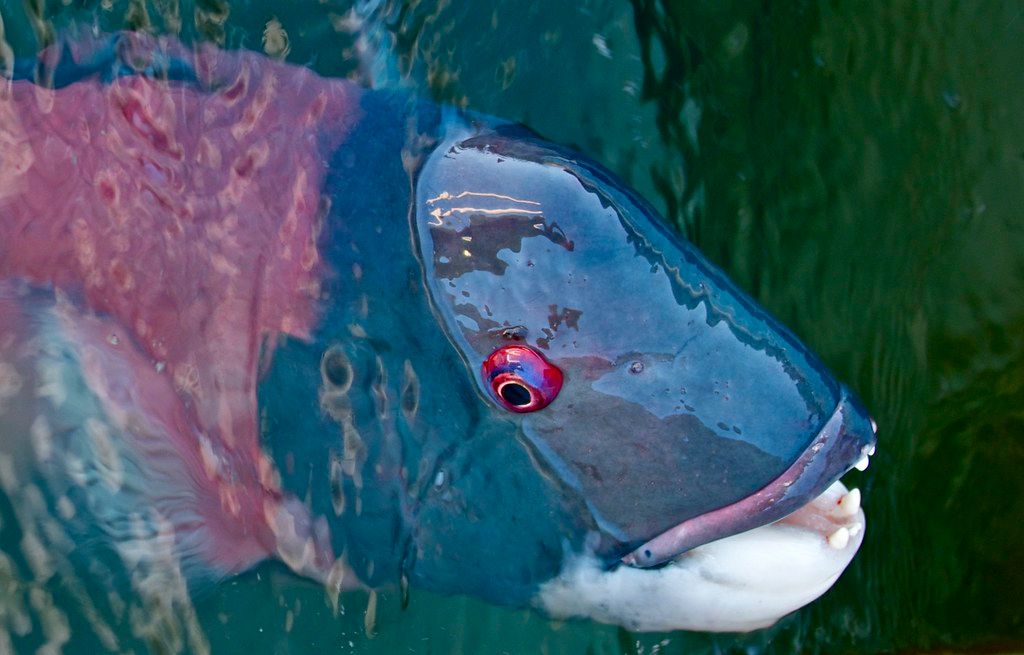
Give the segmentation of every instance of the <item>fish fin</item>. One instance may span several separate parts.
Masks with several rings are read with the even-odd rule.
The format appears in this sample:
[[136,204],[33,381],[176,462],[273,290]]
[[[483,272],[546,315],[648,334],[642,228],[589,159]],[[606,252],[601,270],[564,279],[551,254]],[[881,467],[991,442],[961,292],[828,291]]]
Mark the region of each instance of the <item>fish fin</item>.
[[[264,517],[280,505],[279,495],[257,483],[260,476],[197,429],[174,383],[158,363],[143,355],[116,321],[81,310],[66,294],[36,289],[15,290],[0,285],[0,447],[0,485],[25,526],[57,525],[62,536],[49,546],[87,556],[92,551],[107,549],[119,556],[134,584],[164,585],[169,571],[196,585],[247,569],[275,551],[275,538]],[[147,581],[147,575],[160,570],[158,581]]]

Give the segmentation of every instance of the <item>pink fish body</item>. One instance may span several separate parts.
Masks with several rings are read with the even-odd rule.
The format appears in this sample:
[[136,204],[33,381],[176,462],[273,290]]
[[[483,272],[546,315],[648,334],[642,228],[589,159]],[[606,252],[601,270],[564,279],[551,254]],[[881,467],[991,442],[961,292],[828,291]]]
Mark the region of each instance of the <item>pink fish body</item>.
[[[357,113],[357,88],[250,54],[205,48],[193,53],[172,42],[161,46],[192,61],[205,89],[139,75],[121,77],[109,83],[91,79],[53,90],[23,80],[11,83],[0,103],[0,359],[17,358],[30,318],[22,313],[19,288],[27,284],[54,290],[54,301],[45,311],[81,359],[86,382],[102,401],[115,430],[129,436],[136,452],[164,454],[145,458],[153,483],[140,491],[178,527],[190,524],[172,518],[182,512],[197,512],[205,533],[194,545],[204,565],[223,573],[238,572],[282,548],[306,548],[293,534],[279,538],[277,521],[303,521],[284,510],[272,467],[259,446],[256,385],[261,349],[277,335],[306,336],[315,317],[321,263],[316,241],[325,202],[321,195],[326,153],[340,141]],[[150,57],[155,49],[148,37],[132,35],[120,45]],[[328,548],[316,555],[318,568],[333,560]],[[181,493],[191,496],[190,503],[178,503]]]

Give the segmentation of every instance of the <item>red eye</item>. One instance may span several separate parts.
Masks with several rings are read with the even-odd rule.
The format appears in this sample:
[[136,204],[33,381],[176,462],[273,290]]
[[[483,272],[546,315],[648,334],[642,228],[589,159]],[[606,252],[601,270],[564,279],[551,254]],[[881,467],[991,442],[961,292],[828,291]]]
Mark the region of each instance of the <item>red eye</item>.
[[557,397],[563,382],[563,374],[558,368],[550,363],[534,350],[524,345],[507,345],[497,349],[482,363],[482,374],[496,401],[507,410],[520,413],[531,412],[544,408]]

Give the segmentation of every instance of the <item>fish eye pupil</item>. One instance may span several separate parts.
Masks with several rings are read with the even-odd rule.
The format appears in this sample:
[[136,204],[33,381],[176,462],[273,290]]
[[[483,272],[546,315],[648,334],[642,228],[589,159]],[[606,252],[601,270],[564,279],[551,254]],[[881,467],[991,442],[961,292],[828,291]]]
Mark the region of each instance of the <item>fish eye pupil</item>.
[[508,382],[500,387],[499,394],[502,398],[512,406],[521,407],[529,404],[532,400],[532,396],[529,390],[522,384],[515,382]]

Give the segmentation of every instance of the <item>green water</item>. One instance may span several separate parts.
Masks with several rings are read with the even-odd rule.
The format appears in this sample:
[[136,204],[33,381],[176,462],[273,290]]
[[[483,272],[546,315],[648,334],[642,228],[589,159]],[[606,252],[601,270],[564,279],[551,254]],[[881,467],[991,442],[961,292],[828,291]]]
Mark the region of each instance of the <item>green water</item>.
[[[847,477],[864,490],[869,530],[858,558],[827,596],[770,630],[746,636],[685,634],[641,635],[583,622],[554,623],[534,614],[412,591],[406,608],[398,592],[380,594],[368,618],[366,594],[346,594],[336,615],[320,588],[304,585],[274,566],[265,566],[194,600],[163,613],[148,641],[116,633],[119,649],[161,652],[532,653],[874,652],[940,650],[1011,650],[1024,648],[1024,390],[1024,4],[967,2],[818,3],[603,1],[451,1],[380,4],[375,25],[396,69],[389,80],[433,97],[524,122],[555,141],[573,144],[615,170],[656,204],[686,235],[801,336],[861,395],[880,424],[880,447],[868,472]],[[353,38],[343,18],[350,4],[319,1],[64,0],[0,1],[5,40],[18,56],[32,54],[55,30],[96,25],[103,31],[131,25],[281,54],[283,42],[263,34],[271,20],[288,34],[287,58],[330,75],[357,75]],[[73,594],[54,581],[33,596],[30,578],[0,570],[0,626],[62,626],[51,610],[67,618],[65,652],[94,652],[104,643],[88,628]],[[44,640],[31,636],[15,641],[23,650]]]

